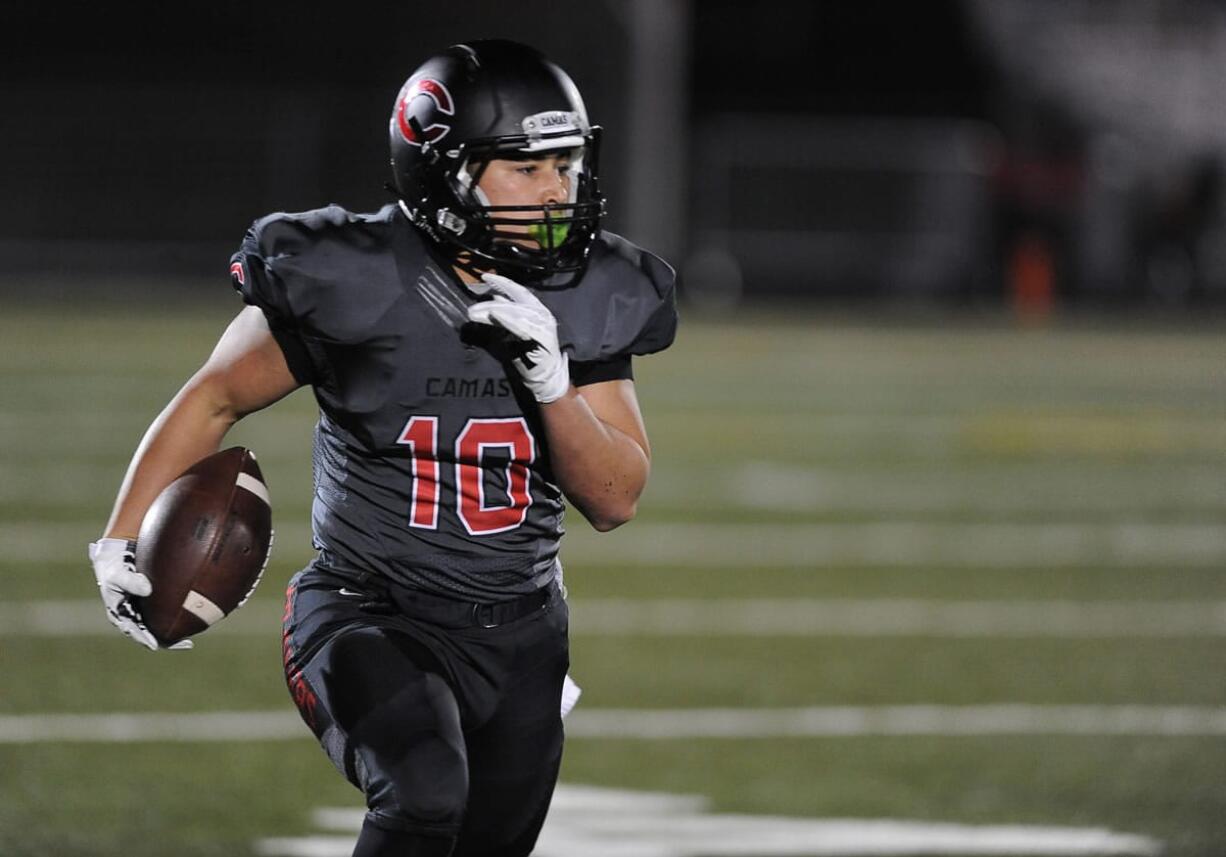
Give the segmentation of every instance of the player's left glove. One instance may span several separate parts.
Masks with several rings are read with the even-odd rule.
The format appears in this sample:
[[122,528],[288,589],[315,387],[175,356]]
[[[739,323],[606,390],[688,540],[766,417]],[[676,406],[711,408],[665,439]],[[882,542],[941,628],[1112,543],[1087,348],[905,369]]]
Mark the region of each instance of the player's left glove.
[[568,358],[559,345],[556,319],[547,307],[527,288],[506,277],[487,273],[482,276],[482,281],[493,295],[491,300],[480,302],[468,307],[468,317],[472,322],[499,327],[532,346],[525,356],[511,360],[524,383],[539,403],[546,404],[564,397],[570,385]]

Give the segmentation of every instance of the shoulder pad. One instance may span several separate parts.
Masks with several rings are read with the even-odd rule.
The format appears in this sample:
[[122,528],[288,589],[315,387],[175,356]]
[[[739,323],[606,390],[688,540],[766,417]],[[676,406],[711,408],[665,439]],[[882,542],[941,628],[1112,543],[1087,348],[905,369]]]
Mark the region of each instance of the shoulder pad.
[[270,325],[296,328],[315,308],[325,292],[349,281],[353,273],[346,271],[364,251],[384,244],[392,207],[388,206],[373,214],[356,214],[334,204],[324,208],[298,213],[276,212],[256,220],[247,231],[239,249],[230,259],[231,282],[246,303],[260,307],[269,319]]
[[558,316],[562,343],[572,350],[572,359],[580,361],[603,361],[622,356],[650,354],[667,348],[674,340],[677,324],[674,269],[658,257],[614,233],[602,232],[594,246],[587,271],[574,287],[554,292],[543,291],[538,295]]

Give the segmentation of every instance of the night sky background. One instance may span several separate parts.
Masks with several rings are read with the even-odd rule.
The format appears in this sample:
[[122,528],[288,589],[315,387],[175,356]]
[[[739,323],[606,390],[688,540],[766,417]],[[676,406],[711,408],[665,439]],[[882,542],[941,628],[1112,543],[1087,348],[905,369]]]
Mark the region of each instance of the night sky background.
[[[163,251],[124,255],[126,264],[195,272],[221,264],[250,221],[268,211],[313,208],[333,201],[353,210],[371,210],[387,203],[386,121],[403,78],[431,51],[466,38],[505,37],[534,43],[570,72],[583,91],[592,119],[608,129],[602,168],[612,230],[620,229],[618,201],[627,168],[619,136],[632,105],[624,88],[627,36],[622,2],[489,2],[328,4],[232,3],[145,5],[16,1],[5,4],[2,61],[4,124],[0,270],[115,264],[118,242],[166,242]],[[689,91],[691,120],[719,112],[861,116],[983,116],[989,109],[991,65],[978,53],[959,4],[940,0],[922,3],[705,0],[693,4]]]

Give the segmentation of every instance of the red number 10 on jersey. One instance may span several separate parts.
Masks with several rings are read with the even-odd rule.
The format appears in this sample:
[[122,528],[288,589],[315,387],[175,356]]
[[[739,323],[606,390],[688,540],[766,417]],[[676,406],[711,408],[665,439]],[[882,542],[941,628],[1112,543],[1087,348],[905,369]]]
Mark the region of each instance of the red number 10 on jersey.
[[[507,531],[522,525],[532,501],[530,491],[531,465],[535,459],[536,445],[524,418],[471,418],[455,440],[455,476],[458,517],[470,535],[485,535]],[[438,458],[438,417],[416,415],[409,419],[397,440],[398,444],[409,446],[412,458],[412,495],[409,526],[437,530],[439,517],[441,467]],[[486,497],[486,470],[496,466],[504,467],[506,494],[501,504]],[[489,453],[493,449],[506,450],[494,461]]]

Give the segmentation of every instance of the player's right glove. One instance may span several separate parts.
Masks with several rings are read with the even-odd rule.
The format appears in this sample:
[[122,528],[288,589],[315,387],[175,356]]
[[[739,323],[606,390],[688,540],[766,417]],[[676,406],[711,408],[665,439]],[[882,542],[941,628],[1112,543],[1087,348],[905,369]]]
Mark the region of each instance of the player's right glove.
[[562,398],[570,387],[568,356],[560,347],[556,319],[547,307],[526,287],[500,275],[485,273],[480,288],[477,283],[470,287],[479,292],[492,292],[492,299],[474,304],[467,309],[470,321],[502,328],[519,340],[532,346],[525,355],[511,361],[525,385],[539,403],[546,404]]
[[[132,600],[132,596],[144,597],[152,592],[152,584],[146,576],[135,571],[135,542],[122,539],[102,538],[89,544],[89,557],[93,565],[95,576],[108,618],[115,627],[138,643],[154,651],[160,648],[159,643],[143,622],[141,615]],[[192,649],[191,640],[185,640],[168,647],[172,649]]]

